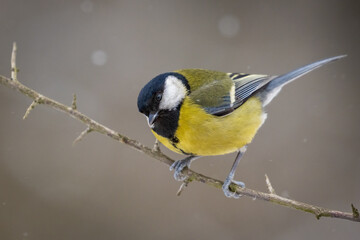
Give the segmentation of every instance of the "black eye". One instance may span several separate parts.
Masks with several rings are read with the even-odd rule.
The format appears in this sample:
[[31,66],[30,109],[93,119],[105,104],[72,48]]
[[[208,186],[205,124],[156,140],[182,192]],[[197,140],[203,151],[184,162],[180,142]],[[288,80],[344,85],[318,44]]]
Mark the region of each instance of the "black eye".
[[162,98],[162,93],[157,93],[155,97],[155,100],[158,102],[160,102]]

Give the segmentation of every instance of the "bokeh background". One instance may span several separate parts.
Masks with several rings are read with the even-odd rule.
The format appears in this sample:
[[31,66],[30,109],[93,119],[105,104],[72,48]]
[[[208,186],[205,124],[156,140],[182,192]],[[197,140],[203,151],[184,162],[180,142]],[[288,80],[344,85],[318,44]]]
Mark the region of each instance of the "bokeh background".
[[[109,1],[0,0],[0,74],[9,76],[11,46],[14,40],[18,43],[19,80],[43,94],[66,104],[71,104],[72,94],[77,93],[79,110],[98,121],[149,146],[155,142],[144,117],[137,112],[137,95],[143,85],[158,73],[181,68],[205,68],[230,72],[280,74],[316,60],[342,54],[348,54],[347,58],[317,70],[286,87],[267,109],[269,113],[268,119],[251,144],[237,171],[237,179],[244,181],[250,188],[266,191],[264,173],[268,174],[276,190],[281,195],[321,206],[349,212],[351,202],[360,208],[360,95],[359,67],[360,57],[360,8],[356,1],[324,0],[318,1]],[[193,182],[180,197],[175,196],[180,183],[175,181],[167,166],[97,133],[91,133],[73,148],[72,142],[85,127],[67,115],[43,106],[36,107],[25,122],[21,118],[31,101],[24,96],[0,85],[0,239],[279,239],[359,239],[360,224],[343,220],[329,219],[316,220],[312,215],[265,202],[244,197],[239,200],[228,199],[217,189]],[[225,179],[236,154],[224,156],[203,158],[193,163],[192,169],[215,178]],[[175,159],[183,157],[162,149]]]

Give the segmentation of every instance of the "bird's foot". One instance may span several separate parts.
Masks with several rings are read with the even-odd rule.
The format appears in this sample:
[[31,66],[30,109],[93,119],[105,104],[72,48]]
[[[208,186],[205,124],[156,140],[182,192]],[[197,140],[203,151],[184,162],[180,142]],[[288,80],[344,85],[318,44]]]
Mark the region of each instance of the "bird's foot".
[[183,181],[186,179],[186,175],[182,174],[182,170],[186,167],[188,167],[189,169],[192,160],[193,158],[193,156],[192,156],[184,159],[175,161],[170,167],[170,171],[174,170],[174,176],[175,180],[179,181]]
[[232,183],[242,188],[245,188],[245,184],[244,183],[240,181],[236,181],[229,177],[224,181],[224,183],[222,187],[224,193],[226,197],[230,198],[234,198],[237,199],[242,196],[234,191],[233,191],[229,188]]

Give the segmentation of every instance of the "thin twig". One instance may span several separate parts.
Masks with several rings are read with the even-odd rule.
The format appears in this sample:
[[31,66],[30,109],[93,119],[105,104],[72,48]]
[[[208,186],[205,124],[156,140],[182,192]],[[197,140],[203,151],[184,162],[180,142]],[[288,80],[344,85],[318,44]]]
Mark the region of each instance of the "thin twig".
[[272,186],[270,181],[267,175],[268,174],[265,174],[266,182],[268,189],[270,194],[276,194],[276,193],[273,187]]
[[85,135],[93,131],[90,127],[87,127],[84,131],[80,133],[80,134],[73,142],[73,146],[75,145],[85,137]]
[[184,181],[180,186],[176,194],[178,196],[180,196],[184,189],[188,186],[188,182]]
[[352,210],[353,214],[354,219],[355,218],[359,218],[359,211],[352,203],[351,205]]
[[152,150],[155,152],[160,152],[160,142],[156,139]]
[[185,189],[188,185],[188,184],[194,180],[193,177],[187,177],[180,186],[178,190],[176,195],[178,196],[182,195],[181,194]]
[[18,81],[17,78],[17,74],[18,70],[16,66],[16,58],[17,46],[15,41],[13,44],[13,47],[11,57],[11,79],[14,81]]
[[[66,113],[89,127],[81,134],[86,135],[89,128],[92,131],[96,131],[139,151],[169,166],[173,164],[174,160],[159,151],[155,151],[139,142],[117,132],[99,123],[78,111],[70,106],[65,105],[42,95],[32,89],[27,87],[21,83],[0,75],[0,83],[16,90],[34,100],[41,99],[41,103],[59,111]],[[318,219],[321,217],[329,217],[349,220],[356,222],[360,222],[358,211],[355,207],[352,208],[352,212],[343,212],[324,208],[305,203],[300,202],[282,197],[274,193],[269,189],[270,193],[266,193],[246,188],[242,188],[235,185],[232,187],[238,194],[274,203],[314,214]],[[221,189],[223,182],[219,180],[206,176],[191,170],[192,169],[185,168],[182,173],[190,179],[199,182]]]
[[29,106],[26,111],[23,117],[23,121],[24,120],[27,118],[31,111],[32,110],[39,104],[39,99],[35,99]]
[[73,98],[72,105],[71,106],[73,110],[76,110],[77,109],[77,105],[76,101],[77,99],[76,94],[73,94]]

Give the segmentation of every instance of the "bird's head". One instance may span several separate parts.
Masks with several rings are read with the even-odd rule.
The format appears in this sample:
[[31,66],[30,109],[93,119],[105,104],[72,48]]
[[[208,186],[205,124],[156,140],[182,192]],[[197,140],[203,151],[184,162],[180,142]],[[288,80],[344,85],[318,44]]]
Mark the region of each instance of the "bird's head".
[[186,79],[183,75],[173,72],[169,72],[158,75],[154,78],[143,87],[139,94],[137,103],[139,111],[144,114],[147,118],[150,128],[154,129],[159,122],[161,122],[164,124],[170,124],[163,121],[170,121],[176,119],[168,119],[173,118],[174,112],[179,111],[179,108],[185,97],[189,93],[190,88]]

